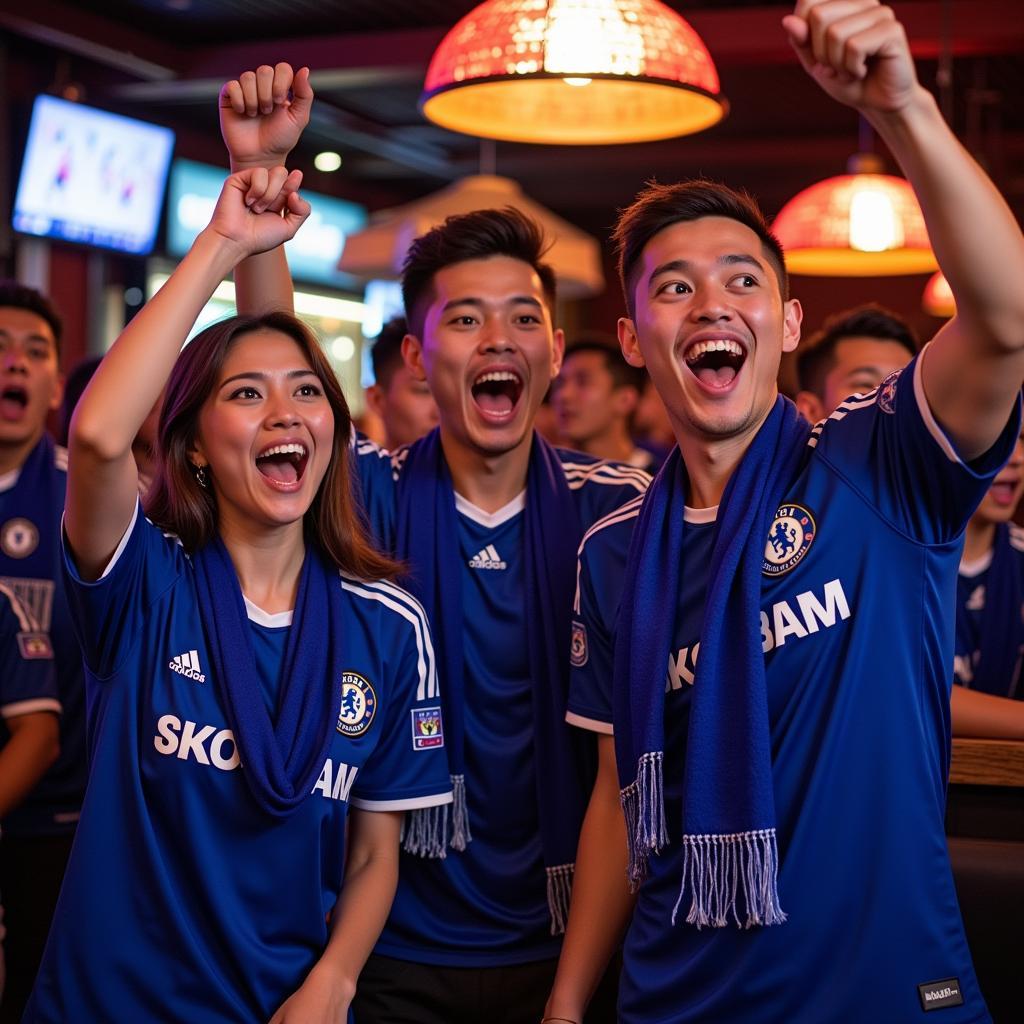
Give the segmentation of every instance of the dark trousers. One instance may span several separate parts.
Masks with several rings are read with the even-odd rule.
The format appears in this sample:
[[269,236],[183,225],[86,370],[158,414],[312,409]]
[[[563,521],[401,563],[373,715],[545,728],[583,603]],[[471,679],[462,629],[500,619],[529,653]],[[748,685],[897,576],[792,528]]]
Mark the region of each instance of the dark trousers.
[[[554,978],[557,960],[548,960],[520,965],[474,968],[426,965],[372,954],[361,974],[353,1007],[356,1024],[539,1024]],[[619,962],[617,957],[595,995],[585,1019],[586,1024],[615,1024]]]
[[74,835],[21,837],[4,834],[0,839],[0,898],[4,909],[6,982],[0,1007],[0,1024],[18,1024],[32,988],[45,945]]

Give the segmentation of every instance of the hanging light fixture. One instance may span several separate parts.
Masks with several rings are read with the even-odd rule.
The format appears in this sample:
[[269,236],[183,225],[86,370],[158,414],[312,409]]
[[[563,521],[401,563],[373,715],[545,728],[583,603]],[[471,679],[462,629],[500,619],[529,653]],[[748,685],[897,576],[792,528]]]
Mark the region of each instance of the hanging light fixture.
[[947,280],[941,271],[937,271],[928,281],[925,287],[922,298],[922,310],[933,317],[948,319],[955,315],[956,307],[953,294]]
[[882,163],[874,154],[862,153],[851,158],[846,175],[829,178],[802,191],[785,204],[773,223],[773,230],[785,249],[787,267],[791,273],[819,276],[888,276],[929,272],[938,266],[927,235],[924,218],[911,185],[904,179],[882,173]]
[[599,241],[526,196],[516,181],[496,175],[482,174],[466,177],[441,190],[407,204],[374,214],[367,227],[347,237],[337,269],[365,279],[392,279],[400,277],[405,257],[413,240],[450,216],[485,209],[514,207],[538,223],[551,244],[543,259],[555,270],[559,296],[572,299],[595,295],[604,289]]
[[727,112],[714,63],[701,38],[681,16],[657,0],[486,0],[455,25],[437,48],[428,69],[420,106],[426,118],[448,129],[486,138],[546,144],[603,144],[648,141],[695,133],[716,124]]

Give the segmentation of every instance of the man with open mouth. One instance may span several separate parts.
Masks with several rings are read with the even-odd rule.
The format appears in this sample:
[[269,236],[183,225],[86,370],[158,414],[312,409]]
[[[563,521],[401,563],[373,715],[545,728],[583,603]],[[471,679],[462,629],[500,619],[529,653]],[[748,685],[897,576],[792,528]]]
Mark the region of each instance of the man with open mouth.
[[73,632],[60,569],[59,523],[65,496],[67,454],[46,433],[47,416],[60,405],[64,381],[59,368],[61,321],[50,302],[35,290],[10,281],[0,282],[0,581],[12,592],[29,620],[30,632],[51,641],[61,710],[59,758],[19,807],[0,821],[0,893],[5,911],[7,980],[0,1009],[0,1021],[19,1021],[41,957],[71,845],[85,787],[84,687],[80,652]]
[[[583,827],[569,925],[548,1017],[578,1023],[605,958],[628,921],[618,1007],[621,1024],[910,1021],[936,1009],[949,1024],[991,1022],[964,937],[944,835],[953,640],[952,597],[966,523],[1017,444],[1024,359],[1024,240],[1010,210],[941,118],[935,99],[919,84],[904,29],[877,0],[800,0],[782,26],[804,69],[829,96],[856,109],[880,135],[916,189],[936,254],[956,297],[957,314],[909,364],[812,427],[776,389],[780,356],[800,341],[801,308],[789,295],[783,253],[751,197],[706,181],[648,187],[620,217],[615,234],[627,311],[618,331],[626,359],[647,369],[670,414],[678,446],[646,494],[594,526],[582,545],[576,614],[589,640],[587,661],[574,667],[568,716],[601,736],[599,775]],[[636,900],[620,894],[624,870]]]

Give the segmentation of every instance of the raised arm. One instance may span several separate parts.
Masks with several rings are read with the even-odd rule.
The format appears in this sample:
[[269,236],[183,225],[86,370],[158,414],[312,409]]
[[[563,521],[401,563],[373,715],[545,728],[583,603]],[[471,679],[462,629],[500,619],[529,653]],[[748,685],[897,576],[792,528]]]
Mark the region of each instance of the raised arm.
[[[232,173],[261,167],[267,169],[285,165],[309,120],[313,97],[308,67],[293,74],[292,66],[282,61],[273,67],[262,65],[254,71],[248,71],[223,86],[219,96],[219,111],[222,136],[227,148]],[[240,314],[258,314],[274,310],[293,311],[293,288],[284,248],[279,247],[251,256],[235,268],[236,305]]]
[[958,314],[936,334],[922,365],[924,390],[931,410],[966,460],[978,457],[993,445],[1005,426],[1024,377],[1024,239],[1011,211],[986,175],[957,140],[944,121],[931,94],[919,84],[903,27],[890,9],[873,0],[801,0],[783,23],[804,68],[830,96],[856,109],[869,120],[899,162],[919,200],[938,261],[951,286]]
[[545,1019],[582,1024],[585,1010],[625,930],[635,902],[627,883],[627,847],[624,818],[620,802],[613,736],[598,736],[599,763],[598,774],[582,827],[577,856],[569,918],[553,988],[545,1009]]
[[191,327],[218,284],[246,255],[278,246],[293,235],[310,210],[297,193],[302,174],[281,167],[270,170],[254,169],[231,175],[225,183],[209,226],[202,232],[169,280],[123,331],[92,378],[75,411],[69,431],[69,460],[65,528],[79,571],[85,579],[95,579],[108,562],[131,519],[138,494],[138,475],[131,442],[161,393]]

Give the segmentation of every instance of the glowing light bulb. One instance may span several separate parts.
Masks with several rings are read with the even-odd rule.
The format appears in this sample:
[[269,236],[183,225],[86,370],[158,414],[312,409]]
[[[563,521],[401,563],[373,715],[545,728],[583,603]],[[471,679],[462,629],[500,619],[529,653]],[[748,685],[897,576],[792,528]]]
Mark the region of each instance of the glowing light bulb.
[[342,164],[342,158],[338,153],[331,151],[325,151],[316,155],[314,159],[314,165],[316,169],[322,172],[333,172],[339,169]]
[[849,242],[851,248],[866,252],[881,252],[902,247],[904,241],[902,223],[889,196],[879,190],[867,189],[855,193],[851,200],[850,215]]
[[592,80],[591,78],[583,77],[565,77],[563,80],[566,85],[577,87],[583,87],[591,84]]

